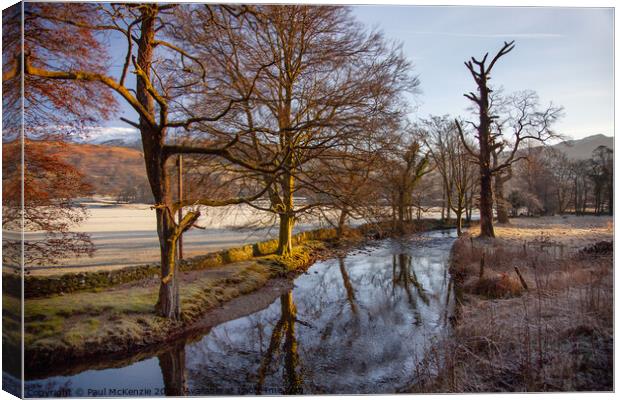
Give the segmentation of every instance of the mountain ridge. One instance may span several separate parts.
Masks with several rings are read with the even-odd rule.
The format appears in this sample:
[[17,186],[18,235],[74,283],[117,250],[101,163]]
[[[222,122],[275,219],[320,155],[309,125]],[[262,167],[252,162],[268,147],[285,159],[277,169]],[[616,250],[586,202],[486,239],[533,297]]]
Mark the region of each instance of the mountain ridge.
[[600,146],[605,146],[613,150],[614,148],[614,136],[606,136],[602,134],[595,134],[579,139],[569,139],[550,146],[551,147],[564,152],[568,158],[575,159],[587,159],[591,157],[594,150]]

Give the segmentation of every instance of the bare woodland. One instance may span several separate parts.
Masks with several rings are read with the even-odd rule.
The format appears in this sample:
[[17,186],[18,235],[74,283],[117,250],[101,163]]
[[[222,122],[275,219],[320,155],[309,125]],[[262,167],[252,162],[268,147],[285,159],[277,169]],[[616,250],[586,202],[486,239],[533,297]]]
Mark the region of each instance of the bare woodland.
[[[123,121],[139,130],[147,175],[154,202],[161,255],[161,284],[156,309],[160,316],[175,320],[180,317],[177,247],[179,237],[194,225],[200,214],[198,206],[212,207],[245,204],[273,215],[278,227],[278,255],[292,254],[292,231],[297,220],[307,213],[320,214],[342,234],[351,218],[390,223],[396,233],[407,233],[407,225],[432,207],[440,209],[442,220],[455,224],[459,233],[479,209],[482,237],[494,237],[494,223],[509,223],[508,216],[565,213],[613,213],[613,150],[599,147],[589,160],[573,161],[545,146],[561,136],[552,127],[562,115],[562,107],[541,104],[535,92],[505,93],[488,82],[505,57],[518,56],[514,42],[506,43],[495,53],[464,63],[474,80],[471,92],[464,95],[473,105],[471,116],[430,116],[411,122],[407,97],[418,93],[419,81],[414,67],[397,44],[356,21],[348,8],[301,6],[225,6],[190,4],[62,4],[26,3],[25,12],[24,82],[26,138],[68,140],[74,132],[110,118],[121,104],[128,104],[138,117]],[[39,244],[41,254],[53,247],[50,258],[92,252],[87,237],[76,237],[67,232],[67,218],[77,223],[83,214],[70,198],[90,193],[78,172],[30,149],[25,141],[25,176],[34,192],[24,193],[28,216],[50,234],[50,241]],[[182,156],[196,189],[182,199],[177,194],[174,166]],[[20,79],[22,50],[15,44],[3,63],[3,83]],[[120,68],[111,68],[110,43],[125,45]],[[37,180],[58,183],[47,193],[35,192]],[[3,182],[15,181],[22,171],[4,169]],[[4,98],[14,102],[20,94],[3,84]],[[8,196],[3,206],[16,207],[21,199]],[[3,223],[15,222],[18,216],[4,212]],[[36,214],[43,206],[52,211],[44,215]],[[2,165],[17,165],[7,158]]]

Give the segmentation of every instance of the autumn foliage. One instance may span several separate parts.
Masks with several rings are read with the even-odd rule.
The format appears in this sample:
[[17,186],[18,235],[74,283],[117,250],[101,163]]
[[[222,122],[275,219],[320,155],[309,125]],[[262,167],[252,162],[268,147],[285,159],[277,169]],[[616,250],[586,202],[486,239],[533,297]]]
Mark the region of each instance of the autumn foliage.
[[[86,209],[75,202],[75,198],[91,195],[91,186],[85,182],[85,177],[75,168],[59,159],[56,154],[46,152],[47,147],[40,146],[35,142],[26,140],[24,144],[25,150],[25,163],[21,163],[20,142],[15,142],[3,146],[3,225],[6,230],[20,231],[22,226],[21,189],[21,181],[22,167],[24,180],[23,191],[24,198],[23,217],[23,227],[26,232],[35,231],[40,234],[34,239],[24,241],[24,267],[53,263],[65,258],[94,254],[95,249],[88,236],[83,233],[70,232],[71,227],[87,218]],[[5,240],[3,246],[3,260],[5,264],[18,266],[20,254],[19,241]]]

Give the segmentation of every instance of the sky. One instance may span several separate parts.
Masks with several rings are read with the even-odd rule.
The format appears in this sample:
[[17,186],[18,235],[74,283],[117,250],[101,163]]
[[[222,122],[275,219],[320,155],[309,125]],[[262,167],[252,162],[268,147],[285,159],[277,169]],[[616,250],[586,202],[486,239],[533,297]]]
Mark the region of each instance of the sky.
[[[552,103],[564,107],[564,116],[554,127],[560,134],[577,139],[596,134],[614,136],[613,8],[431,6],[366,6],[353,6],[353,15],[370,28],[381,30],[387,39],[402,43],[404,54],[414,63],[414,70],[421,82],[421,93],[411,98],[414,107],[410,115],[411,120],[437,115],[467,116],[470,102],[462,95],[476,89],[474,81],[463,63],[473,56],[480,58],[488,51],[491,56],[500,49],[504,41],[516,40],[516,48],[495,65],[491,83],[504,89],[506,93],[523,90],[534,90],[539,94],[542,106]],[[125,135],[133,129],[118,119],[114,119],[99,133],[114,136],[117,131]],[[122,104],[122,116],[132,117],[136,114],[127,105]]]
[[449,114],[466,115],[469,102],[462,94],[476,89],[473,79],[463,63],[473,56],[479,59],[487,52],[492,55],[500,49],[504,41],[516,40],[515,49],[496,64],[491,81],[493,85],[502,86],[507,93],[523,90],[536,90],[543,104],[553,103],[564,107],[564,118],[557,123],[556,128],[559,132],[577,138],[598,134],[613,136],[614,130],[613,10],[609,8],[492,7],[357,6],[353,10],[359,20],[384,32],[386,37],[403,43],[403,51],[413,62],[421,83],[422,94],[417,97],[418,108],[412,115],[423,117],[429,114]]

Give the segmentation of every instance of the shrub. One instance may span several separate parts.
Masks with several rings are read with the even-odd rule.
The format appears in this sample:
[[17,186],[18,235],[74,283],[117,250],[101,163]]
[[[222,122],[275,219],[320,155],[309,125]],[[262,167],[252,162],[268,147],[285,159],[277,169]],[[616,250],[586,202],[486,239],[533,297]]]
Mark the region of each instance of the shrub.
[[519,280],[505,273],[498,274],[495,274],[491,276],[484,276],[476,282],[473,291],[474,293],[491,299],[504,298],[519,296],[522,292],[523,288]]

